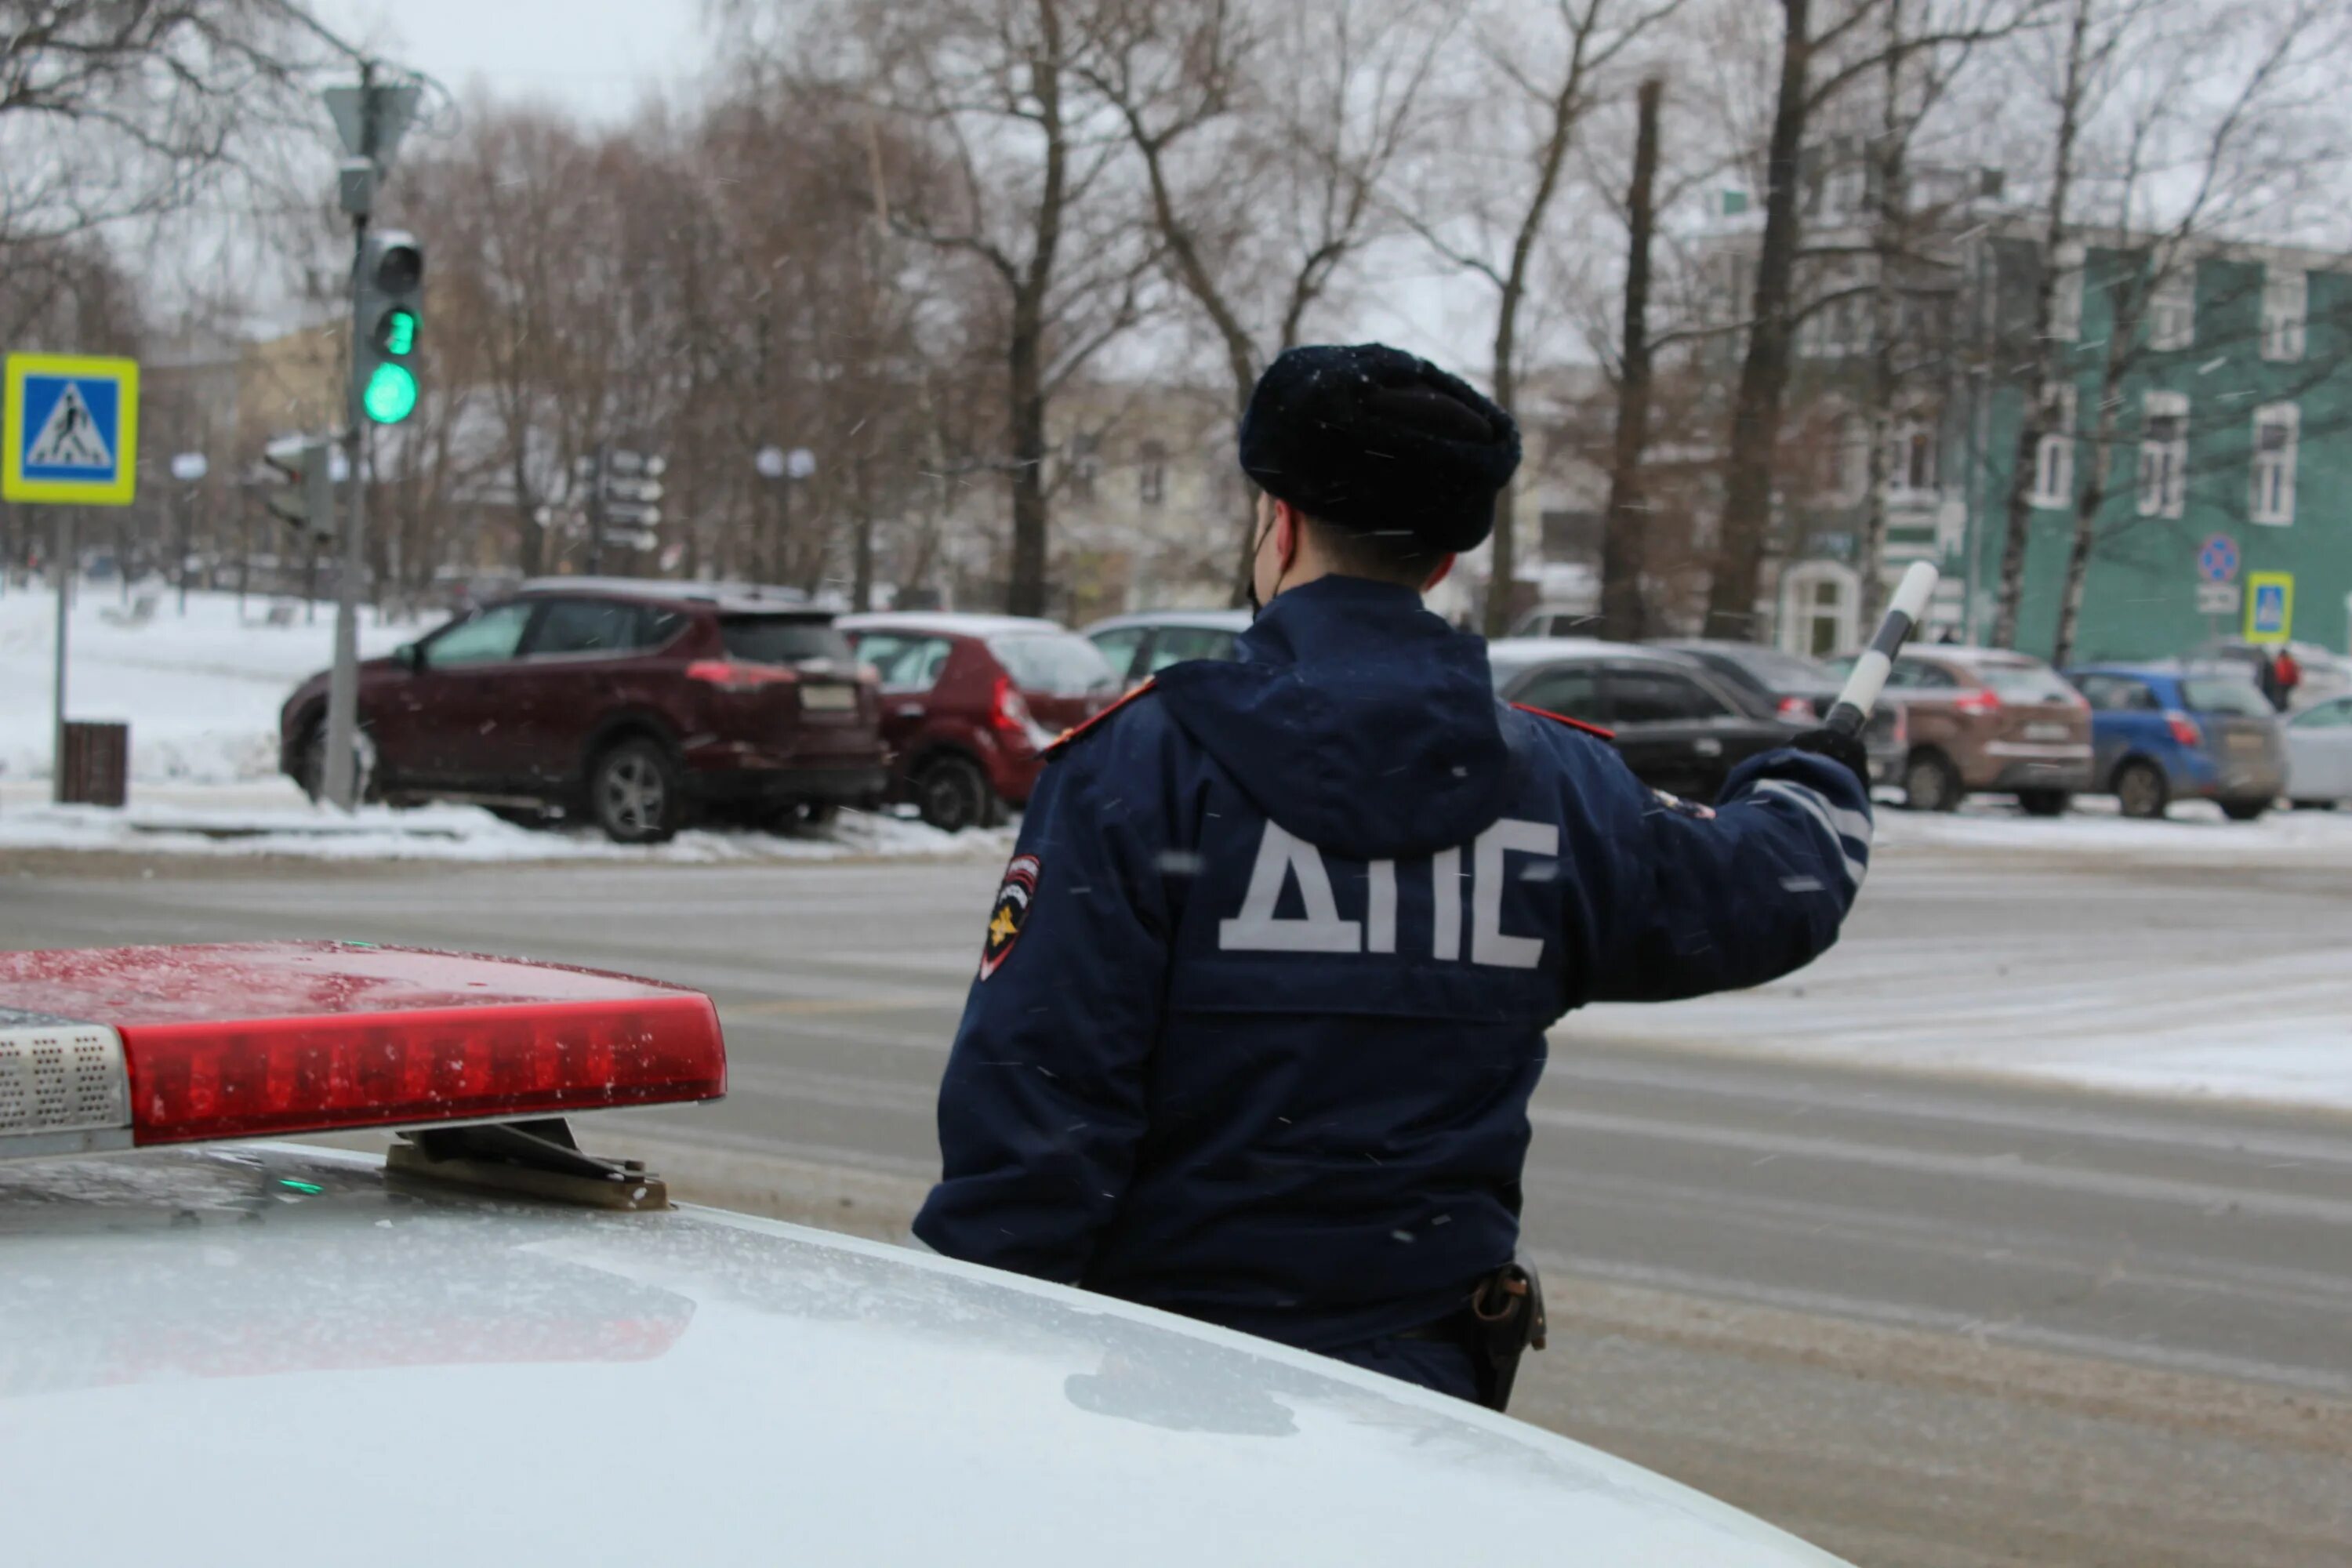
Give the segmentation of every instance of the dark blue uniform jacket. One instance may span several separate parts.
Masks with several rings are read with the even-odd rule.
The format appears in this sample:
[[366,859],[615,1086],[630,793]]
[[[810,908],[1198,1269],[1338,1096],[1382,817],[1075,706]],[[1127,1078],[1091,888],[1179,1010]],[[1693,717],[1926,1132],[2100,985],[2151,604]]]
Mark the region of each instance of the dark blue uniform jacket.
[[1777,751],[1739,768],[1715,810],[1676,803],[1640,784],[1604,739],[1496,701],[1483,640],[1455,632],[1400,587],[1328,577],[1281,595],[1243,638],[1241,663],[1188,663],[1056,751],[1031,803],[944,1078],[938,1113],[944,1169],[914,1228],[937,1252],[1087,1288],[1322,1351],[1443,1317],[1515,1248],[1528,1105],[1553,1022],[1588,1001],[1662,1001],[1759,984],[1802,965],[1832,944],[1864,873],[1871,826],[1865,795],[1843,767],[1805,752]]

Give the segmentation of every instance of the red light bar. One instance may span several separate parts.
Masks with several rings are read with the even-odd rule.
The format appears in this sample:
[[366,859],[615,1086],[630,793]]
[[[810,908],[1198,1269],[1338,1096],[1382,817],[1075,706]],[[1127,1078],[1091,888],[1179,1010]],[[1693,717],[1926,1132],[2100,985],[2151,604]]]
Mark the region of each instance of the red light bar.
[[[699,993],[625,976],[509,960],[352,944],[281,943],[0,953],[0,1008],[105,1028],[119,1037],[128,1091],[130,1142],[144,1145],[377,1127],[559,1116],[587,1110],[713,1100],[726,1092],[725,1052],[713,1005]],[[1,1152],[11,1132],[53,1132],[58,1125],[0,1130]]]

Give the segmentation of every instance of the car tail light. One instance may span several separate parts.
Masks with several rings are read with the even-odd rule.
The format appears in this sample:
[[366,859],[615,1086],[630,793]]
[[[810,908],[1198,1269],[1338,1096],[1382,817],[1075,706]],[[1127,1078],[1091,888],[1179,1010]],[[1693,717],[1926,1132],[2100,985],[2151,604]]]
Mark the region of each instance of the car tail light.
[[797,673],[789,668],[721,660],[698,660],[689,664],[685,672],[688,679],[733,692],[750,691],[778,684],[795,684],[798,679]]
[[2167,711],[2165,717],[2172,739],[2180,745],[2191,748],[2202,747],[2204,739],[2201,729],[2192,717],[2185,711],[2175,710]]
[[994,683],[991,709],[991,721],[998,731],[1026,737],[1035,726],[1034,718],[1024,698],[1007,676],[999,676]]
[[1776,710],[1780,718],[1794,722],[1811,723],[1819,716],[1812,701],[1809,699],[1800,696],[1791,695],[1781,698]]
[[559,1117],[586,1110],[712,1100],[726,1092],[726,1059],[714,1007],[701,994],[627,977],[492,958],[323,942],[0,953],[0,1079],[57,1080],[59,1091],[25,1096],[14,1116],[0,1095],[0,1157],[326,1131]]
[[1962,713],[1978,716],[1997,714],[2001,710],[2002,704],[1997,693],[1990,689],[1979,689],[1965,692],[1953,700],[1952,705],[1955,710]]

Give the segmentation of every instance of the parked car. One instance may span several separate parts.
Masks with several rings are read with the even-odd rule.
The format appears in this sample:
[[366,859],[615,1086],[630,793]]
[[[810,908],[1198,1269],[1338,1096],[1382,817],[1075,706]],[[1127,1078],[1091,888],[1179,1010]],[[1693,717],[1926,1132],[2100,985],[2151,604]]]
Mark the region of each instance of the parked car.
[[2294,806],[2301,809],[2333,809],[2337,803],[2352,799],[2352,696],[2323,701],[2294,714],[2284,726],[2288,763],[2285,794]]
[[1895,662],[1887,685],[1903,705],[1908,742],[1902,779],[1906,805],[1916,810],[1955,811],[1969,793],[2010,793],[2031,816],[2055,816],[2063,813],[2073,795],[2095,787],[2090,707],[2045,661],[2007,650],[1933,644],[1911,649]]
[[2125,816],[2161,818],[2176,797],[2213,798],[2231,820],[2252,821],[2265,813],[2285,788],[2287,763],[2283,726],[2264,698],[2235,670],[2207,666],[2103,664],[2067,672],[2069,679],[2091,705],[2096,788],[2115,793]]
[[[2286,645],[2300,669],[2302,677],[2289,699],[2290,711],[2340,696],[2352,695],[2352,662],[2319,645],[2297,641]],[[2261,667],[2275,657],[2276,646],[2248,643],[2242,640],[2221,640],[2202,645],[2192,657],[2196,662],[2221,663],[2259,687]]]
[[[388,658],[362,661],[359,672],[360,766],[368,796],[400,805],[431,800],[473,801],[529,823],[556,813],[592,820],[618,843],[659,842],[702,812],[764,822],[820,820],[845,803],[878,803],[888,783],[877,700],[827,611],[719,586],[625,580],[549,579],[467,613]],[[328,674],[321,672],[297,688],[280,711],[280,767],[316,798],[323,786]]]
[[893,793],[916,804],[926,822],[947,832],[1001,821],[1006,808],[1025,805],[1041,766],[1043,750],[1064,730],[1086,721],[1117,700],[1121,679],[1094,644],[1048,619],[910,612],[845,616],[837,625],[854,642],[857,659],[879,679],[884,736],[893,755]]
[[1596,604],[1548,603],[1522,614],[1510,628],[1509,640],[1559,638],[1591,640],[1600,623]]
[[[1076,1289],[765,1218],[668,1201],[656,1173],[593,1152],[629,1130],[564,1120],[608,1106],[693,1104],[725,1093],[729,1069],[710,1001],[668,985],[506,961],[317,943],[0,954],[0,1061],[67,1054],[0,1126],[0,1299],[10,1333],[0,1368],[0,1507],[17,1563],[405,1568],[424,1553],[510,1564],[1021,1563],[1026,1568],[1165,1568],[1224,1562],[1423,1565],[1460,1552],[1468,1527],[1498,1542],[1561,1543],[1577,1568],[1838,1568],[1838,1561],[1744,1513],[1583,1444],[1365,1369]],[[389,1154],[251,1139],[404,1129]]]
[[1129,689],[1173,664],[1198,659],[1231,660],[1236,657],[1236,638],[1250,625],[1250,613],[1240,610],[1165,611],[1141,612],[1099,621],[1085,628],[1082,634],[1098,647]]
[[1793,728],[1779,720],[1751,715],[1717,678],[1682,655],[1643,647],[1585,639],[1502,639],[1488,645],[1496,689],[1505,700],[1612,730],[1618,749],[1637,776],[1654,788],[1702,803],[1715,799],[1731,770],[1749,757],[1788,743]]
[[[1826,717],[1843,688],[1843,678],[1827,664],[1761,645],[1727,639],[1660,639],[1648,644],[1689,657],[1714,675],[1758,717],[1778,718],[1798,728],[1810,728]],[[1900,698],[1889,692],[1876,705],[1863,733],[1874,785],[1898,781],[1907,752],[1907,731]]]

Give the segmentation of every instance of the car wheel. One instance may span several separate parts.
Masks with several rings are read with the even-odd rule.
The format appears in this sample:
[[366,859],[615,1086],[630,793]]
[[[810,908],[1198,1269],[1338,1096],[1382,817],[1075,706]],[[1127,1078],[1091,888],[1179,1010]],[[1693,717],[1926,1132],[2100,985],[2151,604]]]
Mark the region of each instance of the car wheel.
[[2155,819],[2164,817],[2168,807],[2169,793],[2168,784],[2162,773],[2151,763],[2143,760],[2125,763],[2116,773],[2113,786],[2122,816],[2134,818]]
[[1946,813],[1957,810],[1964,795],[1963,782],[1952,763],[1940,753],[1931,751],[1915,752],[1906,763],[1904,777],[1905,805],[1912,810]]
[[[303,742],[299,783],[306,796],[315,805],[326,800],[327,726],[323,718],[313,725]],[[355,800],[366,804],[378,798],[375,788],[376,752],[372,739],[362,729],[354,734]]]
[[982,821],[993,793],[977,766],[965,758],[950,755],[929,764],[915,782],[914,794],[922,820],[936,829],[955,834]]
[[2252,822],[2259,819],[2268,812],[2272,803],[2266,799],[2254,798],[2251,799],[2223,800],[2220,804],[2226,817],[2234,822]]
[[680,780],[666,748],[648,738],[626,739],[600,754],[590,773],[589,805],[595,821],[614,842],[625,844],[653,844],[666,841],[676,834],[682,805]]
[[2039,817],[2053,817],[2064,815],[2071,803],[2071,795],[2067,791],[2057,789],[2030,789],[2018,792],[2019,805],[2027,815]]

